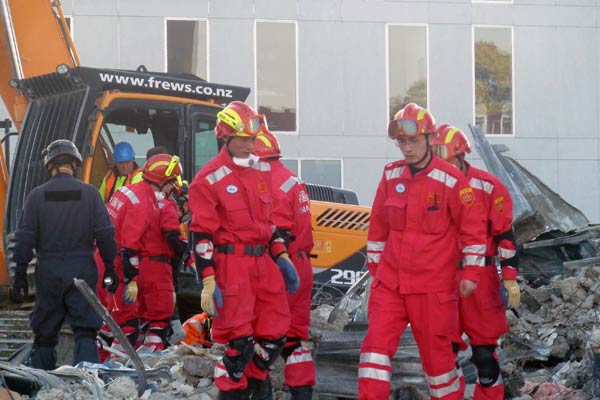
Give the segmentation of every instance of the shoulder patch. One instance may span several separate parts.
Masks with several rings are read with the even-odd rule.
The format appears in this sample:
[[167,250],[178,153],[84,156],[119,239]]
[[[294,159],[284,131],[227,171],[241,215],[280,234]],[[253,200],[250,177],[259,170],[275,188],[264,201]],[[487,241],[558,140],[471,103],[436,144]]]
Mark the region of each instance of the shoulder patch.
[[459,193],[461,201],[463,204],[470,207],[474,204],[474,194],[472,188],[467,188],[461,189]]
[[502,214],[504,210],[504,200],[503,196],[500,196],[495,199],[494,200],[496,211],[500,214]]

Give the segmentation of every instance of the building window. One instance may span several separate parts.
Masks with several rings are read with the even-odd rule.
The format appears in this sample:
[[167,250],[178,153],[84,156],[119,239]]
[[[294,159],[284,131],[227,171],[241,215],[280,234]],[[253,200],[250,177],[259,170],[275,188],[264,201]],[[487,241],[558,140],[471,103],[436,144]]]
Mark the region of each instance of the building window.
[[428,103],[428,59],[427,26],[387,25],[388,43],[388,72],[389,116],[391,120],[396,112],[403,108],[406,104],[413,102],[427,109]]
[[295,22],[272,22],[256,21],[255,28],[256,85],[256,101],[258,112],[266,115],[270,130],[280,132],[284,131],[289,132],[297,131],[297,55],[296,36],[297,27]]
[[299,161],[296,159],[282,159],[284,158],[280,159],[280,160],[285,167],[287,168],[297,176],[300,177],[299,170]]
[[514,134],[513,91],[513,74],[512,27],[474,27],[474,56],[475,124],[488,134]]
[[305,183],[337,187],[341,188],[343,179],[342,174],[342,160],[322,159],[295,159],[289,158],[287,159],[281,159],[281,162]]
[[208,80],[208,38],[207,21],[203,20],[182,20],[166,19],[166,71],[170,73],[190,73],[202,78]]

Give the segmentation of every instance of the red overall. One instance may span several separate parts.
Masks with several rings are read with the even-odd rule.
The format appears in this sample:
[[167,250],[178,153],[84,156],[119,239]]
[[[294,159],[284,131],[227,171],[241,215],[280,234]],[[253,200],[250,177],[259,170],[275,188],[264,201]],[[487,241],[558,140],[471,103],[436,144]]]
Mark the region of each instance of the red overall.
[[[291,325],[283,278],[267,250],[261,255],[245,255],[245,248],[260,248],[268,245],[275,228],[271,220],[272,200],[270,185],[270,169],[267,163],[260,162],[246,168],[235,165],[225,146],[218,155],[204,166],[195,177],[189,188],[189,204],[192,211],[191,231],[205,233],[211,235],[214,246],[215,279],[222,293],[223,307],[217,307],[218,316],[213,317],[212,335],[216,343],[227,343],[238,338],[253,337],[255,342],[261,339],[274,340],[284,337]],[[259,369],[252,360],[247,367],[241,379],[236,381],[230,377],[222,362],[217,362],[215,369],[215,383],[221,392],[247,388],[247,378],[264,380],[269,372]],[[218,251],[226,245],[234,251],[230,253]],[[198,270],[202,277],[207,271]]]
[[158,212],[159,216],[158,223],[152,225],[144,243],[144,247],[140,253],[141,257],[139,266],[138,285],[138,300],[140,323],[148,323],[143,346],[150,348],[154,347],[155,351],[164,349],[163,335],[169,327],[169,322],[174,310],[174,290],[171,266],[168,261],[174,253],[167,241],[165,231],[179,231],[180,227],[176,205],[173,201],[166,199],[158,201]]
[[[124,248],[133,250],[142,255],[145,244],[151,230],[158,225],[158,210],[156,198],[152,186],[148,183],[143,181],[132,185],[119,188],[112,196],[107,206],[109,214],[115,226],[117,247],[120,250]],[[121,282],[112,300],[115,306],[109,308],[114,319],[122,328],[126,335],[137,333],[138,303],[130,304],[125,304],[123,300],[123,293],[125,289],[123,270],[120,256],[115,259],[115,270]],[[112,346],[120,350],[120,345],[114,341]],[[109,306],[111,301],[109,298]]]
[[409,322],[420,352],[422,364],[430,389],[430,399],[459,399],[459,380],[455,365],[455,355],[452,350],[452,340],[458,327],[458,296],[455,284],[459,242],[464,252],[462,278],[477,282],[485,264],[485,235],[483,215],[474,204],[473,191],[460,171],[434,155],[431,162],[413,176],[405,161],[397,161],[386,165],[373,204],[367,248],[369,270],[374,277],[369,302],[369,325],[367,335],[362,346],[359,366],[358,399],[383,399],[389,396],[392,371],[391,362],[405,328]]
[[287,358],[284,370],[285,382],[289,387],[306,386],[313,386],[315,382],[315,368],[313,359],[310,351],[301,345],[300,340],[307,340],[310,323],[310,315],[313,278],[312,266],[308,255],[314,246],[312,232],[310,208],[310,202],[306,186],[288,169],[278,159],[270,162],[272,173],[272,192],[275,204],[272,219],[278,229],[289,231],[290,235],[289,253],[298,273],[300,281],[300,288],[293,294],[288,294],[288,300],[291,316],[291,325],[287,335],[286,348],[290,347],[291,353]]
[[[512,200],[505,186],[494,176],[485,171],[472,167],[467,162],[468,170],[466,175],[470,186],[474,189],[478,203],[486,216],[487,236],[486,267],[480,278],[477,289],[472,296],[460,299],[460,332],[466,333],[472,346],[497,346],[499,337],[509,331],[503,302],[500,295],[500,280],[494,258],[500,253],[514,253],[516,246],[511,240],[497,239],[504,233],[512,229]],[[494,385],[489,387],[484,387],[477,382],[473,396],[473,400],[500,400],[504,398],[504,387],[501,376]],[[516,279],[517,271],[516,265],[502,265],[502,272],[503,278],[512,280]]]

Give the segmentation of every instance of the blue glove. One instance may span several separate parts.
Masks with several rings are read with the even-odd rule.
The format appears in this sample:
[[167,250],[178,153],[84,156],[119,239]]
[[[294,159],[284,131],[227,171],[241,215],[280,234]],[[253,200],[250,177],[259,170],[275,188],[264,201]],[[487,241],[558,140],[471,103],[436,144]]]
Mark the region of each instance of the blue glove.
[[298,290],[300,283],[300,281],[295,267],[289,258],[289,255],[286,253],[282,253],[277,259],[277,265],[283,277],[285,283],[286,289],[290,294],[294,294]]

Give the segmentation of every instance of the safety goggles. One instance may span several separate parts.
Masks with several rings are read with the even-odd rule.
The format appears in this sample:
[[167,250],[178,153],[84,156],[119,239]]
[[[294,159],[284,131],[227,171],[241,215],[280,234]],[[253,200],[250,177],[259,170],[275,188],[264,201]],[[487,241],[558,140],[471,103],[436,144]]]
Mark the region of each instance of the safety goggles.
[[260,114],[256,116],[250,118],[246,120],[240,120],[240,119],[228,114],[225,109],[217,113],[217,118],[232,128],[238,133],[244,133],[250,136],[257,136],[260,132],[262,127],[266,126],[264,114]]
[[[180,163],[180,159],[177,155],[173,155],[166,170],[165,171],[165,176],[169,177],[173,175],[173,171],[174,172],[176,167],[179,167],[179,171],[183,171]],[[181,188],[183,183],[181,176],[179,174],[175,177],[176,179],[178,189],[179,188]]]
[[414,136],[418,134],[418,125],[414,120],[408,119],[391,120],[388,126],[388,137],[392,139],[396,139],[403,135],[410,136]]
[[432,151],[439,157],[444,160],[447,160],[449,157],[449,150],[447,146],[443,145],[433,145],[432,147]]

